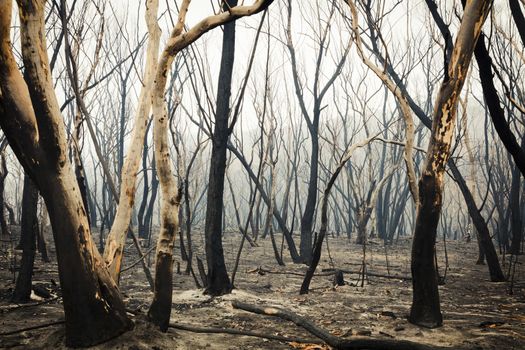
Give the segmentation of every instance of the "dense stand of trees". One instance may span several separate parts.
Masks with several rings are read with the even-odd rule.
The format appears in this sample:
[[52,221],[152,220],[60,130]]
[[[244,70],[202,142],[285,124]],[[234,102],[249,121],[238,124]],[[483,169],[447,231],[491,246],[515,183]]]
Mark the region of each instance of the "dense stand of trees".
[[[504,4],[475,0],[444,4],[429,0],[410,8],[407,1],[311,1],[305,2],[258,0],[250,4],[227,0],[214,9],[214,14],[192,24],[186,18],[191,8],[188,0],[165,4],[149,0],[140,8],[145,20],[132,18],[128,3],[119,10],[107,0],[74,1],[21,0],[0,1],[0,232],[10,236],[10,225],[20,224],[22,260],[12,301],[28,302],[37,249],[47,260],[43,227],[48,216],[56,249],[66,322],[66,344],[88,347],[132,329],[119,287],[127,238],[142,258],[156,245],[153,274],[145,258],[140,263],[154,294],[147,317],[162,330],[167,330],[170,318],[175,243],[197,285],[213,296],[231,293],[244,243],[256,248],[258,240],[270,239],[277,264],[302,263],[309,266],[300,293],[307,293],[328,235],[342,235],[365,248],[371,236],[391,245],[401,236],[412,237],[412,266],[413,297],[409,321],[429,328],[442,325],[435,248],[437,238],[478,240],[480,263],[486,261],[491,282],[507,279],[501,264],[506,255],[523,252],[525,150],[523,77],[525,34],[524,2],[510,0]],[[242,238],[235,266],[226,266],[222,239],[232,230]],[[195,249],[192,237],[203,232],[205,249]]]

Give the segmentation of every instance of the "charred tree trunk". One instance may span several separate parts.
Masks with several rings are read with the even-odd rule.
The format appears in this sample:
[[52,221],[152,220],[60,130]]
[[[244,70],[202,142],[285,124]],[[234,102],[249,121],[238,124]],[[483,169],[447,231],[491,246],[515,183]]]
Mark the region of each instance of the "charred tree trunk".
[[475,54],[479,69],[479,74],[485,102],[487,106],[496,131],[500,139],[507,150],[511,154],[516,165],[525,178],[525,152],[522,148],[511,130],[509,125],[506,120],[504,111],[500,104],[499,96],[493,80],[492,61],[486,46],[484,35],[482,34],[476,45]]
[[[150,191],[149,183],[150,184],[147,167],[148,144],[147,137],[145,137],[143,143],[142,159],[143,183],[143,189],[142,200],[138,212],[138,234],[139,238],[143,239],[147,239],[146,228],[146,221],[145,215],[148,204],[148,195]],[[151,123],[149,123],[147,129],[149,129]],[[148,130],[146,130],[147,135]]]
[[32,278],[36,247],[36,242],[38,227],[37,207],[38,201],[38,191],[28,175],[24,175],[24,185],[22,201],[21,239],[21,247],[23,251],[19,274],[18,275],[15,288],[12,299],[15,302],[21,303],[30,301],[31,290],[32,286]]
[[483,257],[486,256],[487,264],[489,269],[489,273],[491,281],[498,282],[506,280],[502,271],[494,245],[493,245],[491,236],[485,221],[481,215],[472,195],[464,179],[461,175],[454,162],[449,162],[449,167],[457,182],[466,202],[469,213],[471,217],[477,233],[479,248],[479,254],[478,263],[483,264]]
[[[228,148],[237,158],[241,163],[251,179],[257,188],[260,194],[259,200],[262,199],[270,207],[270,199],[268,195],[262,185],[257,176],[253,171],[247,161],[239,150],[234,147],[230,142]],[[290,230],[287,227],[285,223],[278,210],[274,207],[273,211],[273,215],[282,231],[288,246],[291,258],[294,263],[300,263],[300,257],[298,252]],[[250,223],[253,223],[253,220],[250,220]],[[257,211],[255,208],[255,212]],[[252,228],[253,231],[253,225]]]
[[157,175],[156,165],[155,164],[155,160],[153,160],[152,178],[151,189],[152,194],[150,199],[148,205],[145,216],[145,231],[146,229],[145,235],[149,242],[151,239],[152,232],[151,231],[153,220],[153,212],[156,200],[158,194],[159,182]]
[[[228,139],[231,132],[228,125],[230,109],[231,86],[235,52],[235,21],[224,25],[221,62],[219,74],[214,132],[212,139],[212,146],[206,216],[205,227],[206,255],[208,271],[207,275],[208,281],[206,292],[212,295],[222,295],[230,292],[232,287],[225,264],[222,241],[223,200],[226,165],[226,155]],[[237,0],[224,1],[224,10],[237,5]]]
[[1,234],[6,236],[11,234],[10,233],[5,216],[5,210],[6,208],[4,195],[5,187],[5,180],[8,174],[5,157],[5,145],[2,145],[4,149],[2,150],[0,158],[0,226]]
[[307,197],[304,211],[301,218],[300,233],[300,254],[303,262],[310,265],[312,257],[312,242],[313,224],[317,199],[318,183],[319,150],[318,130],[319,116],[314,117],[314,125],[310,128],[311,142],[310,172],[309,177]]
[[[172,272],[173,247],[175,234],[178,229],[178,210],[182,192],[177,193],[176,186],[171,168],[170,154],[167,139],[168,121],[167,108],[164,100],[164,90],[166,85],[168,71],[176,55],[183,49],[195,41],[206,32],[218,26],[225,24],[225,31],[224,40],[227,45],[234,45],[232,37],[226,35],[228,26],[238,18],[254,14],[266,9],[272,1],[259,0],[250,6],[229,6],[237,3],[225,4],[224,12],[207,18],[188,30],[184,30],[186,15],[190,1],[184,1],[181,6],[178,20],[163,51],[156,69],[154,89],[152,95],[153,114],[155,118],[155,128],[154,137],[157,168],[162,191],[161,214],[161,228],[157,248],[157,255],[154,299],[148,314],[153,323],[157,324],[163,330],[167,329],[171,310]],[[207,213],[206,228],[206,254],[214,253],[218,243],[222,256],[221,228],[222,214],[222,194],[224,187],[224,166],[223,168],[221,181],[216,182],[216,188],[212,190],[212,182],[209,183],[210,191],[220,190],[220,198],[208,197],[208,206],[211,200],[219,200],[218,206],[219,212],[215,211]],[[224,147],[217,156],[224,154],[224,158],[218,159],[213,157],[212,150],[212,162],[209,179],[214,180],[214,175],[221,176],[214,173],[214,161],[216,166],[226,161],[226,150],[229,132],[227,123],[228,113],[221,117],[226,119],[226,131],[222,119],[216,121],[213,147],[220,145]],[[231,285],[226,272],[226,281],[215,268],[222,263],[217,257],[209,255],[208,260],[214,269],[214,276],[209,280],[219,283],[208,290],[213,294],[220,294],[231,290]],[[220,78],[218,96],[228,96],[225,100],[218,98],[218,102],[226,104],[225,109],[229,110],[229,94],[222,95],[221,85],[223,82]],[[223,50],[232,56],[230,61],[221,63],[221,73],[224,65],[233,64],[233,47],[229,50]],[[213,219],[214,227],[209,227],[208,215]],[[217,106],[217,117],[221,116],[219,106]],[[222,264],[225,270],[223,257]]]
[[427,327],[438,327],[442,325],[442,319],[434,254],[437,227],[442,206],[443,181],[446,164],[450,156],[450,150],[456,117],[458,99],[466,77],[476,42],[481,32],[481,28],[493,2],[489,0],[470,1],[465,9],[464,14],[445,77],[438,94],[433,113],[433,120],[431,137],[419,184],[420,206],[417,211],[413,242],[411,267],[413,280],[413,299],[409,319],[411,323]]
[[46,50],[44,19],[45,0],[19,1],[20,24],[23,60],[28,84],[24,82],[12,53],[10,34],[12,2],[8,0],[0,3],[0,86],[2,93],[0,100],[6,112],[0,123],[15,154],[39,189],[47,205],[53,229],[58,261],[58,267],[65,314],[66,342],[68,346],[90,346],[112,338],[130,329],[132,324],[128,317],[118,288],[109,275],[90,235],[88,221],[76,179],[67,157],[66,135],[53,87]]
[[521,220],[520,205],[520,189],[521,177],[519,172],[516,168],[512,173],[512,181],[511,185],[509,205],[511,212],[511,220],[512,238],[510,250],[510,254],[519,254],[521,249],[522,233],[522,229],[523,225]]
[[[372,138],[368,138],[351,146],[346,153],[345,153],[337,167],[331,176],[324,190],[321,207],[321,226],[320,231],[315,243],[312,255],[312,259],[301,285],[300,294],[307,294],[309,290],[309,286],[314,274],[320,260],[322,247],[323,242],[326,236],[328,225],[328,216],[327,212],[328,208],[328,201],[331,190],[334,184],[345,165],[352,156],[355,150],[366,145],[373,140],[373,136]],[[378,187],[379,189],[382,185],[381,183]],[[382,180],[382,184],[386,181]]]
[[41,214],[39,226],[37,233],[37,247],[38,251],[41,255],[41,258],[43,262],[47,263],[51,261],[49,257],[47,247],[47,243],[45,237],[45,232],[47,224],[48,216],[47,208],[43,205],[41,210]]

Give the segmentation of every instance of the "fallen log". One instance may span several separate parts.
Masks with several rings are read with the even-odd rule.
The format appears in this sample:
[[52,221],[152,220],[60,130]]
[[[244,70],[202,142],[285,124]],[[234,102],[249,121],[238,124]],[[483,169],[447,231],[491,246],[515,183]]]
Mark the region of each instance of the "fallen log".
[[376,350],[428,350],[447,349],[441,347],[426,345],[404,340],[363,338],[345,339],[334,336],[325,330],[318,327],[312,322],[290,311],[281,308],[260,306],[245,303],[237,301],[233,301],[231,305],[235,308],[263,315],[278,317],[282,319],[290,321],[305,329],[323,341],[330,346],[336,349],[347,350],[357,350],[361,349]]

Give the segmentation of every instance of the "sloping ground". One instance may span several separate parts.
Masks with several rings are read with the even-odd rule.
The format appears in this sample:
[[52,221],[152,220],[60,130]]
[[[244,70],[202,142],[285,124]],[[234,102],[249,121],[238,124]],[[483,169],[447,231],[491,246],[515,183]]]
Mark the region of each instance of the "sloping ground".
[[[411,281],[403,279],[369,276],[362,286],[358,274],[345,273],[346,286],[332,287],[333,274],[321,270],[335,268],[356,272],[361,269],[363,249],[342,238],[329,238],[329,245],[332,265],[325,248],[318,271],[320,275],[314,277],[309,295],[300,296],[298,292],[306,266],[292,264],[285,258],[286,266],[279,267],[275,262],[269,240],[260,243],[259,247],[245,246],[235,283],[236,288],[231,295],[212,299],[196,289],[191,276],[175,275],[172,319],[173,323],[198,327],[230,328],[289,337],[316,339],[305,330],[279,318],[258,315],[232,308],[231,301],[236,300],[253,304],[278,306],[302,315],[333,334],[350,339],[355,337],[409,340],[424,344],[459,349],[525,349],[525,269],[521,263],[517,265],[512,296],[508,294],[510,283],[490,283],[486,266],[474,265],[477,255],[475,242],[447,242],[449,268],[444,285],[440,287],[444,326],[438,329],[425,329],[411,325],[406,320],[411,300]],[[121,284],[130,310],[138,314],[135,330],[96,348],[139,349],[290,349],[298,344],[238,335],[197,333],[174,329],[165,334],[159,333],[142,320],[152,297],[139,264],[138,265],[124,274]],[[8,297],[14,285],[9,266],[14,264],[14,257],[8,243],[3,242],[0,264],[0,333],[48,323],[64,318],[59,298],[45,303],[20,306],[9,304]],[[366,251],[367,272],[377,275],[410,276],[410,241],[405,240],[386,248],[377,242],[368,245]],[[0,347],[27,348],[63,348],[63,325],[56,325],[0,337]],[[59,290],[50,280],[58,281],[55,264],[47,264],[39,267],[35,273],[35,283],[42,284],[54,295],[59,295]],[[238,234],[228,234],[225,244],[225,252],[231,269],[239,241]],[[443,242],[438,242],[438,259],[441,275],[446,270]],[[129,266],[137,257],[130,249],[124,265]],[[202,258],[202,242],[196,241],[197,252]],[[186,263],[180,262],[183,271]]]

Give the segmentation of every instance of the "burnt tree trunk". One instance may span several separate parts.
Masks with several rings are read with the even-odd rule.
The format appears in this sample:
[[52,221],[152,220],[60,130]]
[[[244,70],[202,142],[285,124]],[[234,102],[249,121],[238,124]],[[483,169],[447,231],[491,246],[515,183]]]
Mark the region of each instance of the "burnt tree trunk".
[[[215,120],[215,125],[212,140],[212,146],[207,204],[205,227],[206,255],[208,271],[207,275],[208,281],[206,292],[212,295],[221,295],[231,292],[232,286],[225,265],[222,241],[223,200],[226,165],[226,155],[228,139],[231,132],[228,125],[230,109],[231,86],[235,52],[235,22],[224,24],[221,63],[219,74]],[[237,0],[224,1],[224,10],[237,5]]]
[[449,162],[448,164],[451,171],[464,197],[470,215],[476,230],[479,247],[479,251],[478,264],[483,264],[484,257],[486,257],[490,277],[491,281],[496,282],[504,281],[505,278],[501,268],[495,248],[492,241],[488,227],[484,219],[481,215],[472,195],[464,179],[461,175],[454,162]]
[[485,44],[485,36],[482,34],[476,45],[474,53],[479,69],[479,73],[484,99],[489,111],[489,114],[499,137],[506,149],[512,156],[513,160],[523,176],[525,176],[525,150],[522,149],[505,118],[505,113],[500,104],[499,96],[493,80],[492,60]]
[[520,252],[522,237],[522,229],[523,225],[521,220],[520,205],[520,189],[521,177],[519,172],[516,168],[512,173],[512,178],[510,194],[509,205],[511,212],[511,221],[512,237],[510,251],[511,254],[519,254]]
[[312,240],[313,224],[317,199],[318,183],[319,150],[318,130],[320,110],[314,117],[313,125],[309,127],[311,140],[311,145],[310,168],[307,197],[305,207],[301,218],[300,233],[300,254],[303,262],[309,265],[311,263],[312,255]]
[[0,158],[0,226],[1,234],[6,236],[11,234],[10,233],[5,216],[5,208],[6,208],[4,195],[5,189],[5,180],[8,174],[5,157],[5,145],[3,145],[3,149]]
[[32,278],[36,247],[36,242],[38,227],[37,207],[38,201],[38,191],[29,176],[25,174],[22,202],[21,239],[20,241],[23,252],[20,268],[12,298],[14,302],[22,303],[30,301],[31,290],[32,286]]
[[60,111],[53,88],[46,51],[44,20],[45,0],[32,1],[24,0],[19,1],[21,43],[27,84],[21,75],[13,55],[10,39],[12,0],[0,2],[0,86],[2,93],[0,101],[6,112],[0,120],[0,124],[14,152],[28,174],[35,182],[47,205],[53,229],[58,261],[58,267],[65,314],[66,345],[76,347],[93,345],[112,338],[130,329],[132,324],[128,317],[118,288],[109,275],[91,237],[88,221],[76,179],[72,167],[67,158],[66,136]]
[[432,130],[431,137],[419,184],[420,207],[418,207],[412,249],[412,257],[411,266],[413,281],[413,299],[409,319],[411,323],[427,327],[438,327],[442,325],[442,319],[434,254],[437,227],[442,206],[443,183],[446,164],[449,158],[456,118],[458,98],[463,86],[473,53],[476,42],[481,32],[481,28],[492,4],[490,0],[470,1],[465,10],[464,14],[445,77],[438,94],[434,108]]
[[[142,240],[147,238],[146,230],[147,232],[146,225],[147,221],[145,217],[146,210],[148,206],[148,195],[150,191],[149,183],[150,184],[147,167],[148,167],[147,159],[148,151],[148,142],[147,137],[144,137],[142,155],[142,169],[144,178],[143,179],[143,191],[141,203],[139,207],[138,214],[138,235]],[[151,123],[149,123],[146,132],[146,136],[147,134]]]

